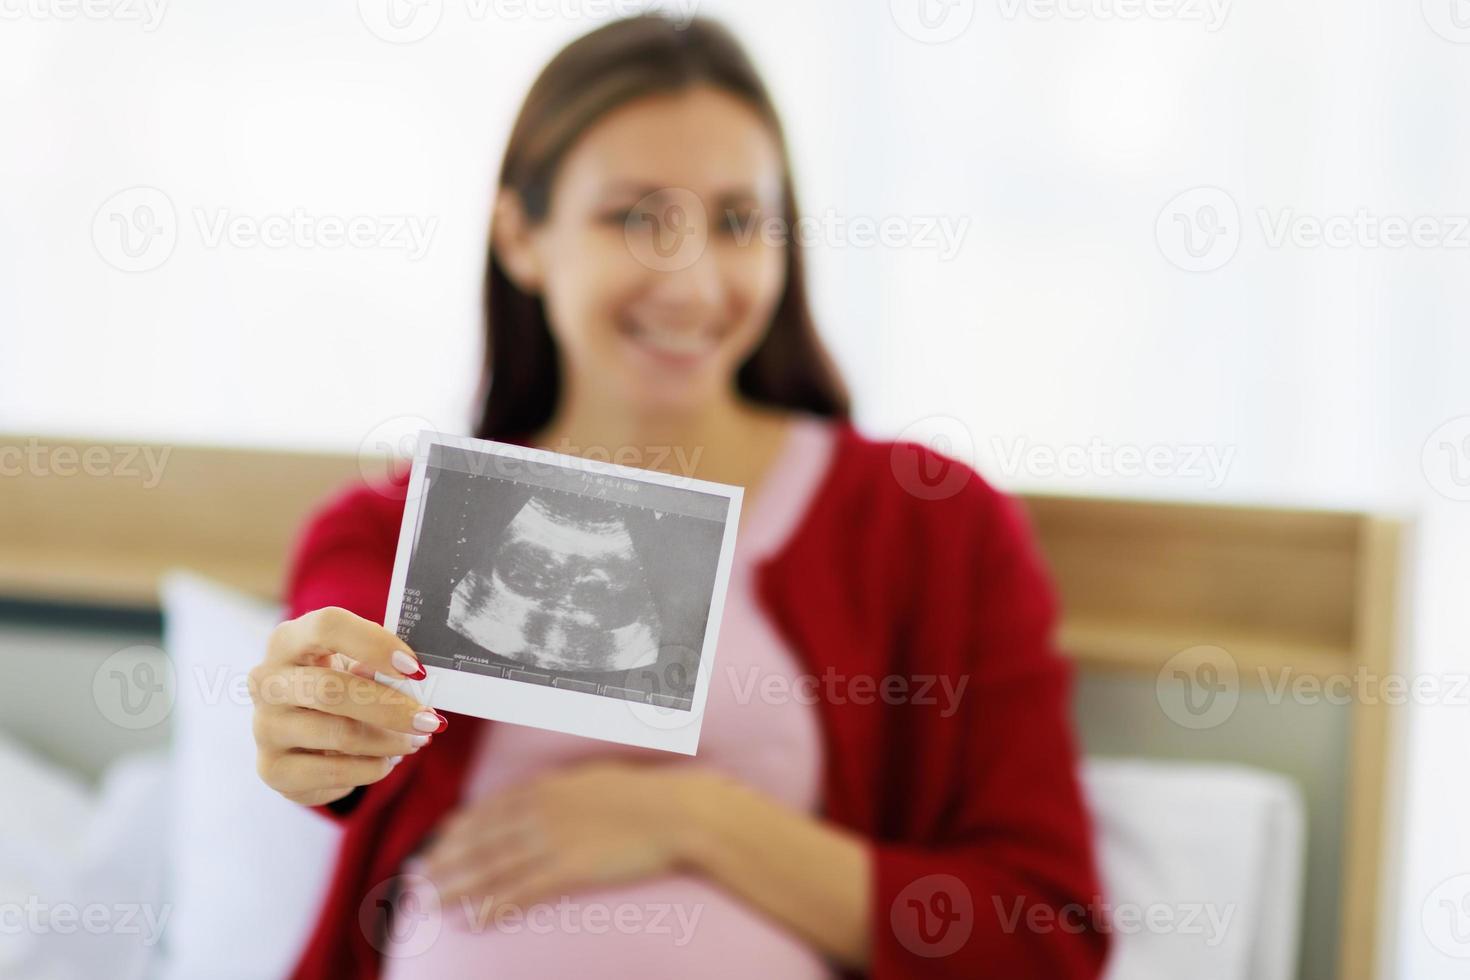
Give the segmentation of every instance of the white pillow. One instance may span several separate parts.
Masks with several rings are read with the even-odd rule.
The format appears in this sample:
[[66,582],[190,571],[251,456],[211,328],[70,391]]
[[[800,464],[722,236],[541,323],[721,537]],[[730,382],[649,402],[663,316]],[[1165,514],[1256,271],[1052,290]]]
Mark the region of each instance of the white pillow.
[[[84,784],[67,770],[49,765],[6,737],[0,736],[0,828],[0,905],[22,909],[33,895],[50,904],[68,891],[69,871],[76,861],[77,844],[92,817],[93,802]],[[24,976],[45,952],[39,949],[39,937],[28,929],[0,929],[0,976]]]
[[88,980],[97,976],[133,980],[149,974],[159,958],[159,942],[172,910],[161,889],[167,837],[167,762],[158,753],[124,757],[107,770],[95,795],[69,771],[40,762],[7,741],[0,740],[0,782],[7,788],[0,809],[0,901],[24,917],[26,928],[0,930],[0,977],[34,980]]
[[175,907],[166,933],[168,978],[271,978],[287,974],[298,958],[316,918],[339,842],[340,830],[324,816],[285,800],[258,780],[246,675],[263,655],[268,635],[280,619],[277,609],[198,576],[176,572],[166,578],[162,591],[166,647],[175,665],[177,700],[173,713],[173,784],[170,898]]
[[1097,852],[1107,903],[1126,917],[1113,922],[1108,978],[1119,980],[1288,980],[1295,977],[1305,857],[1305,814],[1299,791],[1286,777],[1241,766],[1088,759],[1083,768],[1083,783],[1094,821]]

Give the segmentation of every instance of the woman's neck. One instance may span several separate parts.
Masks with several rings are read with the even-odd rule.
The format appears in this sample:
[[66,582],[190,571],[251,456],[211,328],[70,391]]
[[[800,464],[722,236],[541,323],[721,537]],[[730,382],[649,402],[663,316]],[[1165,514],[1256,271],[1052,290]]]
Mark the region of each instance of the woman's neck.
[[616,412],[566,399],[548,425],[533,437],[532,443],[548,450],[689,477],[748,486],[757,482],[781,445],[792,413],[747,403],[732,394],[693,411],[676,415],[665,413],[646,417],[624,410]]

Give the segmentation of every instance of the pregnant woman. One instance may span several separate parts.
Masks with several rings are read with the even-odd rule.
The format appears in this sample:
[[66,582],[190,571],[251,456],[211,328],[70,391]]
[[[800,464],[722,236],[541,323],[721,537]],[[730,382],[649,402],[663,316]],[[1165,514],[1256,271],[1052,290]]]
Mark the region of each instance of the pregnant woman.
[[423,676],[412,651],[381,626],[403,505],[401,487],[357,487],[323,507],[304,532],[289,579],[289,612],[251,676],[261,778],[284,796],[341,823],[343,834],[332,883],[295,975],[302,978],[809,978],[833,976],[1074,979],[1098,976],[1107,945],[1091,914],[1099,893],[1067,716],[1069,671],[1050,645],[1054,597],[1016,506],[964,467],[915,445],[871,441],[851,427],[846,394],[811,324],[799,245],[781,233],[799,219],[784,139],[771,101],[745,54],[721,27],[644,17],[615,22],[571,44],[547,66],[530,91],[511,134],[499,181],[485,280],[487,355],[479,436],[559,451],[646,460],[650,466],[748,488],[698,754],[690,758],[432,711],[372,679]]

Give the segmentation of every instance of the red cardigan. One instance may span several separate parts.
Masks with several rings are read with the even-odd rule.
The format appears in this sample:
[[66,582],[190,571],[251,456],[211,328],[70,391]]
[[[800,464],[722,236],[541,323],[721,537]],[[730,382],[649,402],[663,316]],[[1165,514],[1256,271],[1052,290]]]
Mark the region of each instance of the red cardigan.
[[[970,471],[917,445],[873,442],[844,425],[825,483],[788,543],[756,570],[762,606],[819,682],[817,708],[826,743],[823,816],[872,842],[871,976],[1069,980],[1099,975],[1108,945],[1092,914],[1099,892],[1068,717],[1070,670],[1051,645],[1055,599],[1019,508]],[[318,811],[342,821],[345,831],[325,904],[294,975],[301,980],[377,977],[380,956],[360,925],[359,911],[369,890],[393,877],[420,841],[458,801],[469,752],[487,721],[455,714],[445,733],[354,799]],[[334,604],[381,623],[404,505],[360,485],[330,503],[309,522],[296,553],[288,585],[289,616]],[[925,677],[967,684],[952,715],[938,682],[923,696]],[[889,676],[905,678],[911,702],[874,695]],[[921,485],[921,473],[942,477]]]

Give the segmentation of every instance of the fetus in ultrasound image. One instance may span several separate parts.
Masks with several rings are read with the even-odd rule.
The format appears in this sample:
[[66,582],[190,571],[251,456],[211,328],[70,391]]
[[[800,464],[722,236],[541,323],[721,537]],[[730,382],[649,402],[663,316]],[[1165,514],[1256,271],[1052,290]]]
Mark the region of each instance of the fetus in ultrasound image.
[[628,670],[650,665],[659,659],[661,623],[645,570],[619,506],[608,501],[545,488],[533,494],[510,521],[488,570],[472,567],[453,588],[448,614],[449,627],[483,648],[529,667],[560,671],[599,672]]

